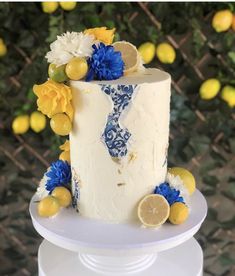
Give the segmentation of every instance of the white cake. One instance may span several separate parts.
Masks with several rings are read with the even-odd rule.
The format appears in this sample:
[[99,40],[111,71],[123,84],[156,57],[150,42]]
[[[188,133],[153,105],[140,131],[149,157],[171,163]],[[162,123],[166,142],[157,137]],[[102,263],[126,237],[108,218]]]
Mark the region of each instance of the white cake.
[[[49,79],[42,84],[34,85],[33,90],[37,98],[38,109],[50,119],[50,126],[56,135],[67,136],[60,146],[61,153],[56,161],[52,163],[45,173],[37,190],[37,194],[40,201],[38,205],[38,214],[43,217],[52,217],[63,208],[74,206],[74,220],[81,216],[91,219],[99,219],[109,223],[135,222],[139,218],[139,224],[151,228],[156,228],[168,221],[174,224],[180,224],[187,220],[189,214],[190,196],[195,190],[196,185],[194,177],[188,170],[179,167],[167,168],[167,160],[169,133],[170,101],[170,90],[171,80],[170,75],[157,69],[146,69],[143,65],[142,55],[133,44],[126,41],[117,41],[113,43],[116,30],[99,27],[77,32],[67,32],[58,37],[50,46],[50,51],[45,55],[49,64],[48,73]],[[155,47],[152,43],[152,54],[154,59]]]
[[[94,81],[90,82],[78,81],[70,81],[70,87],[72,88],[74,113],[73,129],[70,135],[70,146],[72,175],[72,188],[75,200],[75,204],[79,210],[80,215],[91,218],[101,219],[113,222],[131,221],[137,219],[137,205],[142,197],[153,192],[155,186],[165,181],[167,170],[167,155],[169,132],[170,98],[170,86],[171,80],[170,75],[157,69],[147,69],[142,72],[138,72],[112,81]],[[130,90],[131,95],[120,113],[119,100],[115,106],[109,92],[120,96]],[[118,121],[118,124],[112,125],[111,132],[106,126],[108,119],[111,124]],[[106,128],[108,132],[106,136],[102,136]]]

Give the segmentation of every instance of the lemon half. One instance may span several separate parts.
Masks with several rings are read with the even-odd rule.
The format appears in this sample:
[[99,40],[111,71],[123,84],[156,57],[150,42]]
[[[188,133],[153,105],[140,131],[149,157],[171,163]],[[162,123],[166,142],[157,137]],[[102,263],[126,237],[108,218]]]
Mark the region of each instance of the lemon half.
[[139,53],[136,47],[132,44],[128,42],[124,41],[117,41],[119,42],[115,42],[112,46],[114,47],[115,51],[117,51],[121,52],[122,58],[125,65],[124,72],[125,75],[137,71],[140,63],[141,58]]
[[161,225],[168,219],[170,211],[170,207],[168,202],[167,201],[162,195],[155,194],[152,194],[145,196],[140,202],[138,206],[138,216],[140,220],[143,224],[144,225],[148,227],[156,227]]

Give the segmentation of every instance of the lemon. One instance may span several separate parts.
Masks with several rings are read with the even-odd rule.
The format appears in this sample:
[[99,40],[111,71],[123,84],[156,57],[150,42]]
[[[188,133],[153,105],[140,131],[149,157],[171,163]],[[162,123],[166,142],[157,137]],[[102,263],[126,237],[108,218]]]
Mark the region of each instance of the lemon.
[[212,20],[212,26],[215,30],[217,32],[222,32],[226,31],[231,27],[233,19],[233,15],[231,11],[229,10],[222,10],[217,12],[216,12]]
[[69,164],[71,162],[70,157],[70,151],[64,151],[59,155],[59,159],[65,161],[67,161]]
[[160,61],[161,62],[165,64],[171,64],[175,61],[176,55],[175,49],[168,43],[161,43],[157,46],[156,50],[156,54],[158,58]]
[[67,76],[65,72],[65,65],[58,66],[58,67],[54,64],[50,64],[48,68],[48,74],[50,78],[51,79],[56,82],[63,82],[67,80]]
[[63,9],[67,11],[73,10],[76,6],[78,4],[75,2],[61,2],[59,3],[62,8]]
[[222,89],[221,96],[222,99],[227,102],[227,103],[231,108],[235,107],[235,87],[227,85],[228,86],[226,86]]
[[150,227],[156,227],[163,224],[168,218],[169,217],[170,207],[166,199],[161,195],[154,194],[150,194],[150,195],[145,196],[140,202],[138,206],[138,216],[140,220],[145,226]]
[[72,199],[70,191],[67,188],[63,187],[57,187],[53,190],[52,195],[52,196],[56,198],[58,201],[60,205],[60,206],[64,207],[68,207],[71,203]]
[[124,41],[118,41],[111,45],[114,47],[115,51],[117,51],[121,52],[122,58],[125,66],[124,70],[124,74],[126,75],[133,72],[137,71],[138,68],[140,63],[141,58],[139,53],[136,47],[132,44],[128,42]]
[[30,126],[33,131],[37,133],[41,132],[44,128],[45,130],[46,124],[46,116],[40,112],[36,111],[34,112],[30,115]]
[[169,221],[173,224],[181,224],[186,221],[189,215],[189,209],[184,203],[180,202],[176,202],[171,205],[170,210]]
[[205,100],[209,100],[214,98],[219,92],[221,87],[220,81],[214,78],[212,78],[203,82],[200,87],[199,94],[200,92],[200,97]]
[[149,63],[153,60],[155,53],[155,46],[154,44],[150,42],[146,42],[146,43],[141,44],[139,48],[138,49],[139,52],[141,56],[144,63],[144,64],[148,64]]
[[234,32],[235,30],[235,14],[233,14],[232,24],[232,28]]
[[185,187],[188,191],[191,196],[195,191],[196,187],[196,184],[194,176],[193,177],[192,173],[185,169],[180,167],[172,167],[174,168],[169,168],[168,171],[171,174],[175,176],[179,176],[183,183]]
[[12,125],[13,132],[16,134],[23,134],[27,132],[29,128],[30,123],[29,122],[29,116],[27,115],[20,115],[18,116],[13,120]]
[[67,75],[69,79],[74,80],[79,80],[85,77],[87,73],[88,69],[88,65],[86,60],[83,58],[77,57],[73,57],[66,66],[65,70]]
[[1,38],[0,40],[0,57],[1,57],[5,56],[7,52],[7,48],[3,40]]
[[52,117],[50,121],[50,125],[52,129],[55,133],[59,135],[64,136],[68,135],[71,130],[72,126],[71,122],[69,118],[66,114],[62,113],[59,113],[53,116]]
[[59,202],[55,197],[51,196],[48,196],[44,198],[39,202],[37,210],[38,210],[38,214],[42,217],[49,217],[53,216],[59,212],[60,206]]
[[43,2],[42,4],[41,2],[43,12],[46,13],[52,14],[51,13],[55,12],[59,5],[58,2]]

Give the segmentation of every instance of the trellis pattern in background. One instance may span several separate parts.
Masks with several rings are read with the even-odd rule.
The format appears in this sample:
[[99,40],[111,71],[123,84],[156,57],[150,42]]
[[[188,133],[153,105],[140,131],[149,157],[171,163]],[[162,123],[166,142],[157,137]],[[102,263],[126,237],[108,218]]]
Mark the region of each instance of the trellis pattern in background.
[[170,146],[169,153],[169,165],[183,166],[193,171],[197,178],[198,187],[206,195],[209,207],[208,217],[197,237],[203,247],[205,256],[205,275],[235,275],[234,243],[235,239],[234,229],[235,223],[234,209],[235,193],[234,157],[235,149],[234,112],[219,97],[209,102],[202,101],[197,94],[202,81],[210,77],[218,77],[223,84],[235,84],[235,64],[228,54],[235,51],[235,33],[231,31],[217,35],[210,25],[213,14],[216,10],[227,8],[234,9],[234,4],[228,3],[213,4],[207,3],[80,3],[74,11],[66,12],[60,10],[52,15],[43,14],[39,3],[0,3],[0,37],[4,37],[8,47],[8,55],[0,61],[0,177],[1,181],[0,188],[1,207],[0,218],[0,263],[5,264],[0,267],[0,275],[37,275],[37,249],[41,239],[33,229],[28,212],[28,204],[43,173],[51,161],[58,157],[58,147],[62,142],[48,128],[40,134],[30,132],[22,136],[14,135],[11,130],[11,122],[14,116],[20,112],[30,112],[36,109],[35,100],[32,94],[32,84],[46,81],[46,62],[44,58],[49,43],[55,39],[56,35],[68,30],[80,31],[87,27],[102,26],[116,27],[120,37],[138,45],[146,41],[158,42],[167,41],[173,45],[177,52],[177,59],[173,65],[163,65],[155,59],[150,65],[168,71],[172,76],[172,101]]

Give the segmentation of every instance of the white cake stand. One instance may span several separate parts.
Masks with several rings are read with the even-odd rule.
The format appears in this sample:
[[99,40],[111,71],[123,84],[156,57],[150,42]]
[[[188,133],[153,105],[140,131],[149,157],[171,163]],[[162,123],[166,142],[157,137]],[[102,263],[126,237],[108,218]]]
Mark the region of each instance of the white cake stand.
[[37,196],[33,197],[30,203],[30,212],[34,226],[40,235],[45,238],[40,247],[38,256],[39,272],[39,276],[73,276],[77,275],[82,276],[105,275],[143,275],[154,276],[159,275],[170,276],[202,276],[203,256],[201,248],[193,236],[199,229],[206,216],[207,210],[207,205],[205,199],[201,193],[197,190],[191,198],[191,212],[189,218],[184,224],[175,226],[167,223],[157,229],[149,229],[143,228],[138,224],[108,224],[102,221],[98,220],[87,219],[79,216],[73,209],[63,209],[55,218],[42,218],[37,215]]

